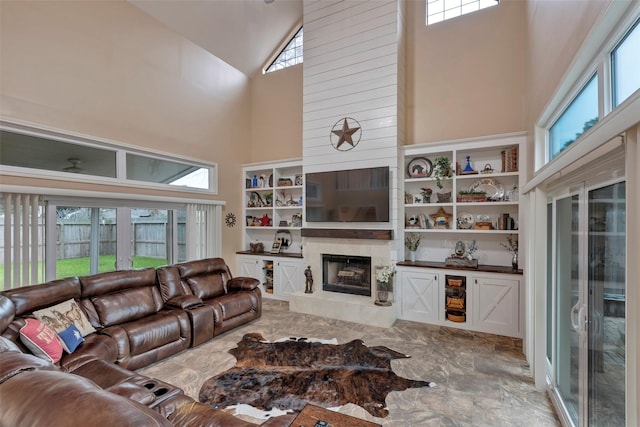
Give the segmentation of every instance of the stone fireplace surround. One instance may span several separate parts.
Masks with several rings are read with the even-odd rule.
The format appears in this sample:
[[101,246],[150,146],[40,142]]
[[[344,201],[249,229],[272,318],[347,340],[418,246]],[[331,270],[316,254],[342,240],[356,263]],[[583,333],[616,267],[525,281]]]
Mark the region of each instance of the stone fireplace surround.
[[[320,316],[346,321],[384,327],[391,327],[397,318],[395,305],[384,307],[375,305],[375,266],[390,265],[390,257],[392,240],[375,240],[305,237],[303,243],[303,251],[304,259],[311,268],[314,279],[313,293],[296,292],[290,296],[289,309],[295,312]],[[373,287],[371,296],[350,295],[342,293],[322,291],[322,254],[330,254],[371,257],[371,282]]]

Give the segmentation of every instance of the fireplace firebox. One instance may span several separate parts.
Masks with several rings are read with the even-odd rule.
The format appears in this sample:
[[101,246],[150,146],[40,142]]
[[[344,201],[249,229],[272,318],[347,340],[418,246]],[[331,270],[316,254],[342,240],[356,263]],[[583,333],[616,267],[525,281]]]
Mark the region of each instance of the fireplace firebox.
[[371,296],[371,258],[358,256],[327,254],[322,254],[323,278],[323,290],[328,291],[367,296]]

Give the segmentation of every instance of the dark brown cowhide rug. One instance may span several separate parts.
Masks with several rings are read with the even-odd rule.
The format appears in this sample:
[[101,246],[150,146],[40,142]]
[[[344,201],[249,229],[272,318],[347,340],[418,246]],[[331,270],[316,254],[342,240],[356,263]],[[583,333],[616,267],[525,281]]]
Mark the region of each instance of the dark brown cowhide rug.
[[206,381],[199,392],[199,401],[215,408],[223,408],[239,404],[247,404],[263,410],[280,409],[302,410],[307,402],[324,407],[332,407],[353,403],[362,407],[375,417],[385,417],[389,414],[385,404],[386,395],[392,391],[401,391],[408,388],[431,387],[433,383],[402,378],[393,373],[390,360],[410,357],[381,346],[366,347],[360,339],[339,345],[325,344],[298,339],[281,342],[266,342],[259,333],[245,334],[238,346],[228,351],[237,358],[237,366]]

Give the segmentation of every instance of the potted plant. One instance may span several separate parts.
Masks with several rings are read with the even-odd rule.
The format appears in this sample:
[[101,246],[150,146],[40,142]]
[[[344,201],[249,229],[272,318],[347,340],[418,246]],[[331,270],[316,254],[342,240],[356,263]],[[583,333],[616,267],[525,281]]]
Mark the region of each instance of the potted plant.
[[512,259],[512,268],[517,271],[518,267],[518,240],[513,238],[513,235],[510,234],[506,237],[507,243],[500,243],[500,245],[509,251],[513,254]]
[[417,233],[407,233],[405,236],[405,246],[410,252],[410,261],[414,262],[416,259],[416,252],[420,244],[421,239],[422,235]]
[[443,188],[442,179],[447,178],[451,178],[453,175],[453,171],[450,159],[444,156],[435,158],[433,166],[433,175],[435,178],[437,187],[441,189]]
[[478,191],[473,188],[468,189],[470,190],[463,190],[458,192],[457,202],[483,202],[487,201],[486,191]]
[[430,188],[421,188],[421,195],[423,198],[423,203],[431,203],[431,200],[430,200],[433,190]]
[[389,301],[389,293],[393,292],[393,278],[396,272],[395,266],[385,266],[377,270],[376,274],[377,290],[377,299],[375,302],[376,305],[387,306],[391,306],[391,301]]

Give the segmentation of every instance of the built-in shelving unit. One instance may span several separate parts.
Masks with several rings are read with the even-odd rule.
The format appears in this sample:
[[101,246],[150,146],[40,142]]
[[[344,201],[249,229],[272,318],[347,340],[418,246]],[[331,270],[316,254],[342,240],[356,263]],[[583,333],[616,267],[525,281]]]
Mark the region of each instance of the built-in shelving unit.
[[[451,247],[457,240],[476,241],[485,258],[480,261],[486,264],[509,265],[509,255],[505,252],[500,253],[500,245],[508,235],[515,235],[514,239],[518,238],[522,214],[519,207],[519,190],[523,183],[521,165],[525,139],[524,135],[508,135],[488,138],[472,139],[448,143],[408,146],[404,148],[404,177],[403,184],[404,202],[401,215],[404,219],[403,233],[422,233],[431,246],[441,250],[430,250],[423,248],[418,258],[425,261],[443,261]],[[451,177],[436,179],[437,158],[448,158],[451,165]]]
[[[304,289],[304,261],[302,257],[302,240],[301,232],[304,207],[303,194],[303,177],[301,160],[288,160],[279,162],[251,164],[243,166],[243,221],[242,225],[243,237],[243,250],[237,252],[237,264],[238,274],[258,278],[261,282],[261,288],[264,297],[287,300],[291,293]],[[252,253],[251,246],[262,242],[263,249]]]

